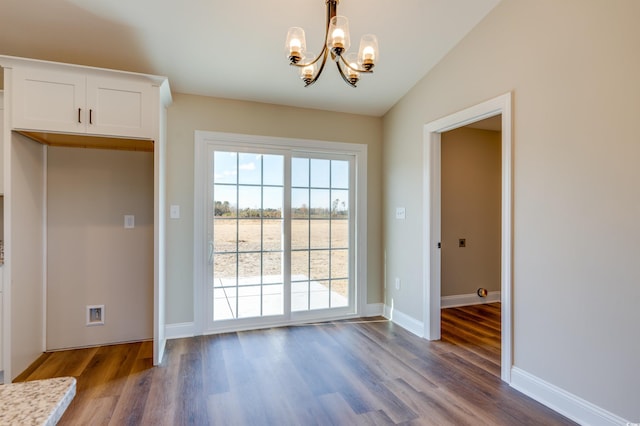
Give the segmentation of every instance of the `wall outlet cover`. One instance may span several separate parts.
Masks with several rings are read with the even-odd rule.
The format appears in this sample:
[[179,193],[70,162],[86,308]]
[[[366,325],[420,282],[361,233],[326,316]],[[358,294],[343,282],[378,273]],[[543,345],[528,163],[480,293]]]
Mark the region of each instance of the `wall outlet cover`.
[[104,305],[86,305],[86,326],[105,325],[105,314]]

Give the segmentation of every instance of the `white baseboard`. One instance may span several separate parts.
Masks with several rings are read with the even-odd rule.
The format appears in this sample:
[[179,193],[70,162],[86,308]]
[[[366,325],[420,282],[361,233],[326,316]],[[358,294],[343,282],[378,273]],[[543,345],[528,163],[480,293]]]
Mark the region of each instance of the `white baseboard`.
[[172,339],[190,337],[195,337],[195,326],[194,322],[184,322],[186,323],[165,324],[165,335],[166,339]]
[[385,305],[384,308],[384,317],[390,320],[394,323],[400,326],[410,332],[420,337],[424,337],[424,325],[422,321],[417,320],[414,318],[397,310]]
[[557,412],[582,425],[613,426],[628,425],[634,424],[570,393],[535,376],[514,366],[511,370],[511,381],[510,385],[515,389],[543,404]]
[[384,304],[382,303],[375,303],[371,304],[367,304],[364,308],[363,316],[366,317],[379,316],[383,316],[384,314]]
[[[196,335],[194,322],[184,322],[186,323],[165,324],[165,335],[166,339],[173,339],[191,337]],[[374,303],[365,305],[363,315],[363,317],[381,316],[384,315],[384,303]]]
[[476,293],[447,296],[441,297],[441,308],[447,308],[481,304],[492,303],[501,301],[501,291],[490,291],[487,296],[483,298],[479,297]]

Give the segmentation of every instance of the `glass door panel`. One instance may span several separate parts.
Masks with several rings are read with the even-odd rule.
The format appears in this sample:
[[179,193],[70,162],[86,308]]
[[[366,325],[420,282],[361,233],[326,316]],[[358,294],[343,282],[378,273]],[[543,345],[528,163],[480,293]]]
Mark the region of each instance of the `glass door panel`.
[[212,154],[213,181],[210,186],[213,203],[210,220],[212,240],[210,247],[210,261],[213,265],[212,272],[213,301],[212,320],[217,321],[280,315],[284,314],[283,235],[284,156],[280,155],[265,155],[258,153],[243,153],[214,150]]
[[291,174],[291,252],[292,312],[300,312],[349,306],[353,290],[352,280],[349,273],[351,261],[350,244],[351,239],[349,222],[350,188],[350,160],[293,157],[292,161]]

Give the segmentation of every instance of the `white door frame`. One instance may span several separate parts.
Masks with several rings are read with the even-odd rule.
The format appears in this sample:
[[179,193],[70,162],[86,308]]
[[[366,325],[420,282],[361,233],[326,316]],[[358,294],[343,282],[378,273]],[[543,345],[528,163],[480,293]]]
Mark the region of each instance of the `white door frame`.
[[[363,316],[367,313],[367,203],[367,145],[347,143],[239,134],[196,130],[194,136],[194,287],[194,335],[200,335],[226,331],[238,331],[243,328],[237,327],[226,330],[211,330],[206,317],[206,268],[202,268],[207,258],[207,241],[202,237],[206,235],[204,228],[206,213],[206,181],[202,177],[206,170],[207,144],[236,146],[240,151],[243,147],[254,145],[258,149],[286,149],[294,153],[343,154],[355,156],[355,182],[351,182],[355,195],[355,215],[354,246],[356,259],[354,275],[356,291],[355,310],[349,314],[340,313],[335,319]],[[292,322],[291,318],[283,322],[265,323],[265,327],[303,323],[320,319],[298,313]],[[248,328],[255,329],[255,325]],[[325,321],[328,317],[322,317]]]
[[501,355],[501,379],[510,384],[513,355],[512,337],[513,329],[512,298],[512,263],[513,259],[512,220],[512,131],[511,92],[482,103],[426,124],[424,128],[423,189],[424,210],[423,241],[423,253],[424,337],[430,340],[439,340],[441,327],[441,252],[438,246],[441,240],[441,134],[492,116],[502,115],[501,208]]

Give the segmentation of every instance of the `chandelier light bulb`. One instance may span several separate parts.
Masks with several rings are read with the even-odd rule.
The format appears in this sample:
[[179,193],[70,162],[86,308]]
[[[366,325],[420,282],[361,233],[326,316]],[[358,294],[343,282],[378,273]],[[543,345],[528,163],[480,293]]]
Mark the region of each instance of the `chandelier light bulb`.
[[374,49],[370,46],[368,46],[363,49],[363,60],[374,60],[375,58],[375,53]]
[[332,34],[333,42],[334,47],[339,47],[344,48],[344,31],[339,28],[335,28]]
[[301,76],[303,80],[306,79],[311,79],[313,76],[314,69],[313,65],[308,65],[310,66],[303,67],[301,72]]

